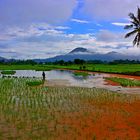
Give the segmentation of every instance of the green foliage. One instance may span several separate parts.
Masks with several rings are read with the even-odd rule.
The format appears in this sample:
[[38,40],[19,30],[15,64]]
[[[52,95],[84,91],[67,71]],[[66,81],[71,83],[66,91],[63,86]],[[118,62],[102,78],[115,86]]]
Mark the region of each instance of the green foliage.
[[73,63],[76,64],[80,64],[81,65],[85,64],[85,61],[80,59],[75,59]]
[[12,71],[8,70],[6,71],[2,71],[1,74],[9,75],[13,75],[17,72],[16,71]]
[[37,65],[32,66],[34,65],[0,65],[0,70],[35,70],[44,71],[56,69],[64,69],[79,70],[79,69],[81,70],[95,72],[99,72],[112,73],[123,74],[132,75],[136,75],[140,76],[140,64],[112,64],[114,65],[106,64],[84,64],[84,70],[82,65],[68,64],[70,65],[57,65],[59,64],[51,65],[53,64],[46,65],[42,65],[44,64],[40,65],[39,64]]
[[9,70],[7,71],[12,70],[33,70],[42,71],[46,71],[54,69],[54,66],[52,65],[46,65],[40,64],[42,65],[37,64],[39,65],[0,65],[0,70]]
[[40,80],[35,80],[31,81],[27,81],[26,84],[29,86],[39,86],[43,84],[44,82]]
[[112,77],[110,78],[106,78],[107,80],[111,80],[111,81],[119,83],[121,86],[128,87],[128,86],[131,87],[140,86],[140,80],[134,80],[122,78]]

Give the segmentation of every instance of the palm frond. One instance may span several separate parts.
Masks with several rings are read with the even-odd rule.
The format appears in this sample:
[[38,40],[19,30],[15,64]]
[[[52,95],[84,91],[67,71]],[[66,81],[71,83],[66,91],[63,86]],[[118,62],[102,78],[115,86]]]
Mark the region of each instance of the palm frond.
[[125,35],[125,38],[127,38],[133,35],[139,31],[137,30],[133,30],[135,31],[130,32]]
[[139,21],[138,20],[133,13],[129,13],[129,17],[133,20],[134,23],[139,24]]
[[139,25],[140,23],[140,8],[138,6],[137,17],[138,21],[139,19]]
[[132,26],[138,27],[139,25],[137,22],[133,21],[130,22],[134,25]]
[[140,33],[138,33],[135,37],[133,41],[133,46],[137,45],[135,46],[139,47],[140,43]]
[[135,46],[137,44],[138,34],[137,34],[134,39],[133,42],[133,46]]
[[125,29],[129,29],[133,28],[133,24],[129,25],[127,25],[123,28]]
[[138,47],[140,47],[140,9],[138,6],[137,16],[136,16],[132,13],[129,14],[129,16],[131,20],[130,23],[131,21],[130,25],[127,25],[123,28],[126,29],[132,29],[134,30],[130,32],[125,35],[125,38],[127,38],[131,36],[136,34],[136,35],[133,41],[133,45],[135,46],[136,45]]
[[137,43],[137,47],[139,47],[140,43],[140,33],[138,33]]

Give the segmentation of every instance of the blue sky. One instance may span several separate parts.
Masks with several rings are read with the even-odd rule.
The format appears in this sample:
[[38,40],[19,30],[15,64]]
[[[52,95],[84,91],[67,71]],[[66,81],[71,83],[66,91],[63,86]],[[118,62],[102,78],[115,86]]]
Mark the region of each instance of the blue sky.
[[101,0],[37,0],[0,0],[0,30],[1,28],[0,37],[0,56],[8,58],[26,59],[37,58],[46,58],[58,55],[67,53],[73,49],[77,47],[82,47],[87,48],[95,52],[100,53],[106,53],[111,51],[115,51],[127,54],[132,53],[136,55],[140,55],[140,49],[132,46],[132,38],[128,39],[124,39],[124,36],[127,31],[123,30],[124,25],[129,24],[128,13],[132,12],[136,13],[137,6],[140,5],[140,0],[107,0],[109,1]]

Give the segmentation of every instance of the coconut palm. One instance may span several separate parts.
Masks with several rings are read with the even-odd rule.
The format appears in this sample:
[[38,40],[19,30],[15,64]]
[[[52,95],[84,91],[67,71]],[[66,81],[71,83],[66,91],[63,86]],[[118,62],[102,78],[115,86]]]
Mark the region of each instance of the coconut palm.
[[123,28],[128,29],[132,29],[132,31],[126,34],[125,37],[126,38],[131,37],[129,36],[135,35],[135,37],[133,41],[133,45],[135,46],[135,44],[138,48],[140,44],[140,9],[138,6],[137,15],[136,17],[133,13],[128,14],[130,15],[129,16],[131,20],[130,19],[131,23],[130,25],[127,25]]

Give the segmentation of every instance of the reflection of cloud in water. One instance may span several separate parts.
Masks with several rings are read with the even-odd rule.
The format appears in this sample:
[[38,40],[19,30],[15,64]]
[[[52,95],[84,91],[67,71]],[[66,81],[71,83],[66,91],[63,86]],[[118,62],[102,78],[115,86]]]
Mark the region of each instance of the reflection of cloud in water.
[[[76,86],[80,86],[89,87],[90,84],[90,88],[92,86],[91,81],[92,79],[93,81],[94,76],[90,75],[86,76],[79,76],[73,75],[75,74],[71,71],[61,70],[54,70],[50,71],[45,71],[46,76],[46,80],[57,80],[57,82],[60,80],[66,80],[71,84],[69,85]],[[12,76],[23,77],[34,77],[41,78],[42,76],[42,71],[28,70],[17,70],[15,75]]]
[[[80,75],[82,76],[76,76],[72,71],[68,70],[54,70],[50,71],[45,71],[46,76],[46,80],[49,81],[53,81],[55,84],[56,85],[58,84],[59,85],[62,80],[65,87],[65,84],[71,86],[89,87],[91,88],[94,87],[98,87],[98,85],[103,85],[104,79],[103,80],[104,74],[99,74],[91,75],[93,74],[86,76],[87,77]],[[13,76],[20,77],[31,77],[42,78],[42,71],[28,70],[17,70],[15,75],[11,75]],[[63,81],[67,81],[66,83]]]

